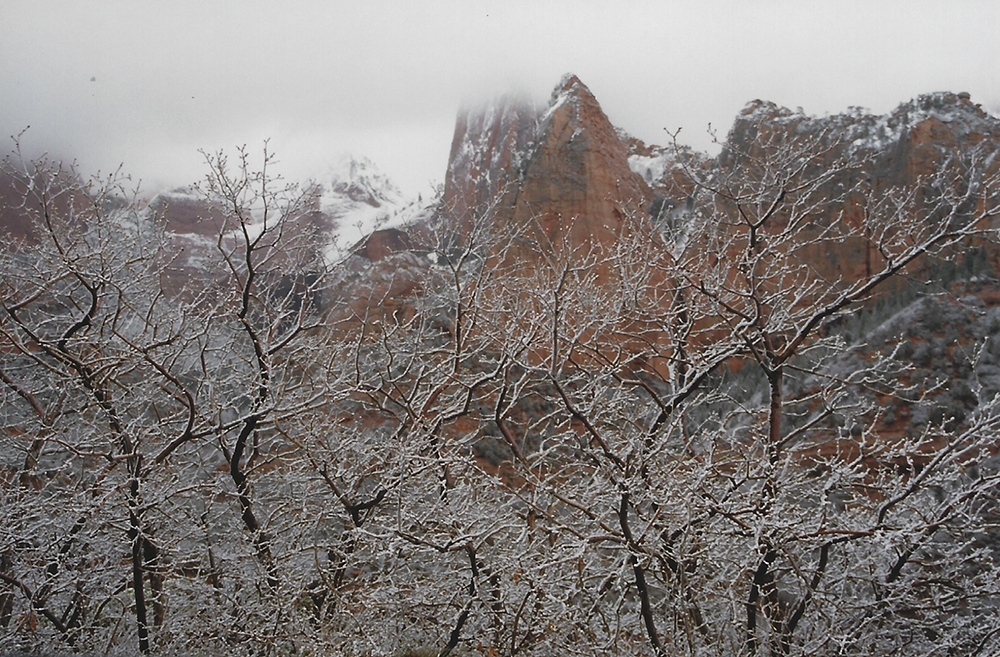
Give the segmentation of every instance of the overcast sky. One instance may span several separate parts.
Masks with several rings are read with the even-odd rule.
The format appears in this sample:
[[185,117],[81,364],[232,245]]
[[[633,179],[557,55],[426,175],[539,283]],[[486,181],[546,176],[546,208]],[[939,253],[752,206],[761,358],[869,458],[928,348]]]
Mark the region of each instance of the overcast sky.
[[0,134],[4,139],[30,125],[25,146],[78,160],[84,171],[107,170],[121,164],[149,190],[194,182],[205,170],[198,149],[215,150],[244,144],[257,149],[267,137],[289,178],[319,175],[346,151],[370,157],[407,192],[444,178],[456,112],[464,104],[480,102],[513,87],[544,100],[565,72],[575,72],[591,88],[614,123],[646,141],[664,143],[663,129],[683,128],[682,141],[705,149],[709,122],[724,134],[745,102],[760,97],[819,116],[859,105],[881,113],[918,94],[938,90],[965,91],[995,114],[1000,108],[1000,1],[764,0],[557,1],[397,0],[238,2],[214,0],[0,0]]

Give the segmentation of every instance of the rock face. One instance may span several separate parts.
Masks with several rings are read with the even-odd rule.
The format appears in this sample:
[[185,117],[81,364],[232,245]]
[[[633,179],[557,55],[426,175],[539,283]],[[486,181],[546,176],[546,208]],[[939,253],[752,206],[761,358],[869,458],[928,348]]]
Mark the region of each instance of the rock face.
[[616,238],[627,219],[644,215],[653,194],[647,184],[629,168],[626,150],[615,129],[588,88],[575,75],[565,77],[554,93],[547,109],[540,119],[535,147],[525,169],[514,207],[512,220],[518,227],[527,226],[542,247],[554,247],[564,241],[571,246],[607,244]]
[[[979,149],[981,158],[988,161],[988,172],[996,171],[1000,164],[994,154],[1000,147],[1000,120],[986,113],[965,94],[939,92],[924,95],[903,104],[887,115],[872,115],[856,107],[843,114],[819,118],[759,100],[750,102],[736,119],[727,139],[727,144],[712,167],[721,175],[731,173],[759,156],[759,143],[773,140],[787,144],[806,138],[818,139],[829,147],[819,165],[833,171],[836,162],[850,164],[835,173],[820,193],[827,199],[837,198],[838,192],[863,179],[875,197],[891,189],[915,189],[917,205],[929,205],[939,192],[930,179],[931,175]],[[846,241],[839,250],[815,253],[811,259],[829,279],[856,280],[880,265],[880,257],[866,241],[855,238]],[[829,203],[817,218],[818,225],[828,225],[840,212],[851,226],[860,226],[864,221],[864,199],[853,195],[838,203]],[[969,241],[958,263],[1000,271],[1000,252],[994,245]]]
[[408,234],[402,230],[391,228],[374,231],[354,253],[374,262],[381,260],[395,253],[412,249]]
[[[38,191],[45,188],[45,184],[38,184],[43,180],[33,176],[29,178],[21,171],[17,176],[10,171],[0,167],[0,244],[10,245],[22,242],[29,244],[37,243],[39,237],[37,231],[43,228],[32,221],[32,211],[41,206]],[[74,215],[82,216],[80,209],[87,208],[93,204],[83,191],[85,183],[74,171],[63,171],[59,174],[67,192],[58,194],[48,199],[57,215],[64,218]],[[124,205],[117,200],[108,198],[103,211],[113,211],[114,207]],[[68,221],[69,225],[83,226],[79,219]],[[54,186],[58,186],[54,179],[50,179]]]
[[498,225],[510,224],[544,249],[562,243],[572,246],[605,244],[616,237],[627,217],[644,216],[653,194],[641,177],[630,169],[626,147],[589,89],[574,75],[566,75],[554,91],[546,109],[539,114],[529,103],[508,98],[486,109],[463,113],[458,119],[445,186],[444,207],[463,224],[472,220],[472,215],[490,209]]
[[34,242],[36,238],[30,219],[25,213],[15,212],[10,209],[17,208],[24,202],[25,187],[8,172],[0,169],[0,214],[0,233],[6,242],[16,242],[21,241]]
[[162,217],[165,222],[167,230],[178,235],[196,235],[208,238],[216,237],[223,223],[222,213],[205,200],[202,196],[185,189],[174,189],[157,194],[148,204],[152,213]]
[[441,207],[443,213],[465,226],[497,204],[505,205],[505,213],[509,214],[511,201],[516,195],[516,186],[534,147],[540,111],[532,102],[519,96],[507,95],[486,106],[461,111],[457,117]]
[[[555,89],[547,106],[540,110],[522,98],[507,96],[488,107],[461,112],[456,123],[441,212],[454,218],[464,234],[475,217],[487,217],[498,225],[516,229],[537,248],[607,244],[618,235],[626,218],[652,219],[666,235],[681,233],[687,212],[693,207],[698,191],[691,174],[707,178],[730,173],[755,158],[759,137],[789,142],[812,136],[830,145],[823,165],[844,161],[855,163],[830,180],[827,198],[837,198],[836,190],[864,179],[876,193],[892,188],[925,185],[924,179],[956,153],[978,146],[1000,146],[1000,121],[973,104],[967,94],[935,93],[918,97],[886,115],[872,115],[856,108],[835,116],[816,118],[763,101],[751,101],[736,119],[722,152],[716,159],[689,149],[648,145],[613,127],[590,90],[575,76],[567,74]],[[863,241],[847,241],[837,253],[816,254],[831,279],[856,280],[878,266],[877,257]],[[860,225],[864,218],[864,199],[853,197],[827,206],[827,213],[844,213],[849,223]],[[1000,269],[1000,253],[987,255],[993,269]]]
[[719,159],[719,166],[725,168],[740,164],[740,153],[753,155],[750,145],[758,136],[778,136],[784,140],[805,136],[821,137],[834,146],[829,155],[830,162],[836,159],[868,160],[868,170],[874,179],[884,185],[913,185],[922,177],[933,173],[955,149],[969,150],[978,144],[1000,144],[1000,120],[986,113],[964,93],[937,92],[923,95],[900,105],[890,114],[873,115],[860,108],[853,108],[845,113],[828,117],[813,117],[761,100],[751,101],[737,117],[727,139],[727,145]]

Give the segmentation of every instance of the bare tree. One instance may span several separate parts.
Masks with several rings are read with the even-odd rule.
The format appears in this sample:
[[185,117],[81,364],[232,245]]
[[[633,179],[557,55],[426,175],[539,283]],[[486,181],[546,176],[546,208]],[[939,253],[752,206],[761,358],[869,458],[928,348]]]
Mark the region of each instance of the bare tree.
[[[830,196],[831,182],[852,163],[828,161],[832,146],[817,138],[791,142],[759,142],[731,169],[699,183],[706,197],[679,241],[658,240],[640,220],[634,227],[636,242],[613,254],[580,244],[561,259],[544,258],[548,272],[530,294],[548,301],[539,307],[534,323],[550,328],[551,344],[541,362],[521,361],[537,375],[536,393],[553,409],[545,431],[562,450],[556,470],[533,483],[552,497],[534,510],[554,527],[605,547],[606,562],[593,568],[592,596],[619,595],[618,600],[582,606],[596,614],[576,622],[595,623],[606,608],[632,609],[634,629],[616,617],[617,639],[642,635],[656,654],[827,654],[858,650],[872,654],[919,650],[965,653],[994,646],[995,556],[980,538],[995,500],[996,399],[985,397],[965,424],[933,424],[905,441],[886,431],[874,396],[907,395],[906,374],[889,358],[866,362],[828,326],[921,258],[940,253],[974,235],[983,238],[997,212],[996,179],[984,179],[985,162],[978,152],[959,159],[926,185],[939,191],[932,199],[908,189],[868,196],[864,223],[851,224],[844,213],[828,212],[864,189],[850,188]],[[825,274],[817,259],[856,239],[878,254],[873,266],[858,278]],[[600,277],[609,265],[640,276]],[[551,463],[553,454],[540,452],[536,457]]]
[[[192,261],[159,219],[128,199],[117,177],[86,184],[57,166],[8,160],[32,234],[3,250],[0,325],[4,477],[0,495],[0,622],[4,639],[17,647],[94,651],[132,645],[140,650],[342,654],[653,654],[657,655],[990,654],[997,649],[997,384],[989,376],[999,351],[985,329],[967,346],[967,409],[904,424],[890,417],[890,401],[916,410],[936,404],[897,333],[914,307],[880,318],[879,345],[850,338],[852,313],[933,258],[954,259],[957,245],[989,239],[998,207],[995,172],[978,153],[958,153],[918,188],[871,189],[829,135],[797,138],[762,135],[741,153],[732,143],[722,166],[697,174],[695,208],[668,233],[646,217],[631,217],[613,239],[596,244],[569,230],[558,244],[539,244],[531,227],[498,222],[488,209],[462,227],[439,221],[422,229],[421,247],[372,262],[325,263],[307,191],[280,182],[267,149],[257,169],[247,151],[206,155],[208,175],[199,188],[218,224],[209,248]],[[862,267],[824,265],[830,253],[864,253]]]
[[[5,250],[2,329],[5,357],[2,377],[12,400],[5,407],[10,444],[4,454],[17,460],[5,464],[20,484],[6,508],[9,562],[1,577],[31,604],[17,623],[34,627],[36,615],[44,617],[67,644],[92,646],[88,616],[120,603],[120,593],[130,589],[139,650],[148,652],[150,627],[163,621],[162,579],[152,488],[165,477],[154,456],[168,442],[184,442],[194,431],[192,415],[176,409],[182,388],[157,359],[157,350],[179,337],[169,324],[153,325],[162,301],[158,271],[166,263],[164,236],[129,204],[119,176],[83,183],[73,171],[43,162],[22,163],[14,178],[23,195],[20,208],[32,222],[33,239]],[[164,388],[169,405],[157,407],[155,389]],[[128,571],[120,568],[122,550],[127,555]]]

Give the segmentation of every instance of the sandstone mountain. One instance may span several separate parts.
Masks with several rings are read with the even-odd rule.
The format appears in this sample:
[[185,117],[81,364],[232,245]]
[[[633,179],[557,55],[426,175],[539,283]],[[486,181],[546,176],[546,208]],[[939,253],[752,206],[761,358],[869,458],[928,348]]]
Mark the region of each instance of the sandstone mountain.
[[[602,248],[616,240],[625,217],[649,223],[664,240],[682,242],[697,220],[693,210],[713,189],[737,196],[741,191],[725,185],[745,185],[768,157],[762,145],[815,144],[808,167],[832,173],[814,193],[821,201],[810,218],[813,238],[838,221],[858,233],[799,247],[796,262],[834,292],[870,275],[884,264],[880,252],[863,234],[872,199],[894,194],[911,199],[901,211],[927,212],[927,222],[940,221],[929,209],[945,190],[948,176],[934,178],[941,170],[959,174],[970,158],[978,159],[986,176],[1000,168],[1000,119],[985,112],[964,93],[933,92],[903,103],[890,113],[877,116],[857,107],[833,116],[815,117],[755,99],[737,116],[720,153],[714,157],[679,145],[649,145],[612,125],[591,92],[577,77],[568,74],[556,87],[547,106],[540,109],[523,100],[507,97],[490,107],[464,111],[458,116],[440,215],[464,225],[478,217],[529,231],[531,248],[516,250],[520,267],[530,267],[533,255],[561,244]],[[904,332],[892,331],[926,306],[975,324],[997,307],[995,275],[1000,271],[1000,249],[988,240],[969,238],[943,260],[925,259],[908,270],[909,275],[892,279],[862,310],[829,326],[857,343],[855,357],[872,358],[871,349],[901,345],[900,359],[908,363],[914,343],[941,342],[941,336],[914,324]],[[961,371],[964,355],[990,332],[978,329],[954,338],[957,349],[939,348],[935,361],[918,354],[913,366]],[[929,396],[958,418],[972,410],[967,398],[937,397],[939,388]],[[880,327],[884,335],[869,347],[866,336]],[[974,192],[961,212],[973,212],[978,201]],[[927,292],[938,293],[936,302],[926,301]],[[990,391],[1000,385],[991,379]]]
[[574,75],[566,75],[554,91],[547,106],[540,112],[524,101],[505,98],[499,104],[459,115],[446,179],[443,209],[463,225],[473,220],[476,214],[491,213],[495,222],[527,230],[532,240],[547,249],[563,241],[571,246],[612,243],[626,218],[644,214],[653,194],[646,182],[629,167],[627,149],[591,91]]
[[[959,154],[978,149],[994,169],[1000,164],[992,154],[1000,148],[1000,120],[986,113],[965,94],[931,93],[902,104],[888,115],[872,115],[858,107],[834,116],[814,117],[764,101],[751,101],[736,118],[720,155],[713,157],[680,145],[659,146],[642,142],[612,125],[589,89],[576,76],[567,75],[554,90],[547,106],[541,109],[521,98],[506,96],[491,105],[458,114],[440,214],[460,226],[487,215],[497,225],[529,230],[531,242],[549,248],[558,243],[596,247],[614,242],[626,218],[652,221],[669,240],[683,236],[686,218],[704,184],[717,184],[758,157],[761,143],[816,141],[826,149],[818,165],[839,169],[822,192],[832,199],[861,180],[874,196],[892,189],[918,189],[920,203],[934,195],[928,176],[949,162],[957,166]],[[861,241],[848,238],[840,248],[808,256],[828,279],[856,280],[878,266],[879,255]],[[850,225],[860,226],[866,212],[865,199],[855,194],[825,205],[826,217],[817,217],[817,225],[826,225],[836,213],[844,213]],[[1000,251],[985,243],[969,244],[961,262],[969,268],[1000,270]]]
[[[923,95],[904,103],[887,115],[872,115],[859,108],[828,117],[813,117],[759,100],[750,102],[735,120],[724,148],[711,167],[718,178],[743,169],[760,156],[761,144],[777,141],[789,143],[813,140],[826,149],[816,164],[835,173],[820,191],[824,198],[837,199],[841,192],[863,181],[871,199],[908,190],[912,195],[914,208],[930,208],[943,190],[943,180],[934,174],[947,169],[958,175],[974,158],[983,163],[986,176],[1000,168],[995,154],[1000,148],[1000,119],[987,114],[966,95],[940,92]],[[879,263],[879,254],[862,240],[847,240],[839,250],[813,254],[814,261],[825,266],[828,276],[853,280],[869,274]],[[830,225],[836,215],[843,213],[849,225],[860,226],[865,222],[866,198],[853,193],[835,203],[827,203],[816,218],[817,226]],[[959,259],[959,266],[1000,272],[1000,251],[984,241],[968,241]],[[926,262],[923,266],[923,277],[933,275]]]

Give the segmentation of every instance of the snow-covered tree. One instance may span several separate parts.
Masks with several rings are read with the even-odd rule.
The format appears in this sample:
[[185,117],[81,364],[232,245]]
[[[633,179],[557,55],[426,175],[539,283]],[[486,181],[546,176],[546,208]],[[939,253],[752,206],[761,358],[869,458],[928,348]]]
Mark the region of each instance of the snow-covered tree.
[[[941,406],[899,336],[915,307],[884,315],[869,344],[851,335],[853,313],[932,256],[948,262],[962,245],[989,239],[998,207],[995,174],[979,153],[958,153],[931,178],[912,188],[871,190],[823,136],[788,139],[761,137],[709,174],[691,171],[699,195],[668,233],[644,216],[627,219],[613,242],[538,244],[530,227],[504,223],[486,209],[465,226],[423,225],[418,249],[390,254],[379,263],[326,263],[306,194],[274,177],[269,153],[255,170],[247,153],[207,155],[208,177],[198,186],[216,223],[212,249],[192,263],[158,217],[129,200],[118,177],[85,182],[54,164],[7,159],[20,202],[5,210],[31,222],[27,238],[9,243],[0,256],[0,360],[3,479],[0,488],[0,640],[19,649],[185,653],[664,655],[991,654],[997,650],[997,453],[996,339],[986,326],[1000,315],[984,305],[950,358],[964,362],[960,405]],[[819,257],[851,248],[868,254],[861,273],[821,267]]]

